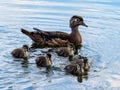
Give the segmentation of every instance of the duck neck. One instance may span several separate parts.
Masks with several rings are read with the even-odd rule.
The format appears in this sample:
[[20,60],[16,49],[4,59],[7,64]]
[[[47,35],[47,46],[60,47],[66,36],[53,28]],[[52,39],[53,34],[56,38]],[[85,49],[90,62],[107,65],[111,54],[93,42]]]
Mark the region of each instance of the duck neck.
[[81,36],[78,30],[78,26],[74,27],[72,27],[71,30],[72,30],[71,35],[76,36],[79,38],[81,38]]
[[72,29],[72,33],[79,33],[78,28],[78,26],[70,28]]

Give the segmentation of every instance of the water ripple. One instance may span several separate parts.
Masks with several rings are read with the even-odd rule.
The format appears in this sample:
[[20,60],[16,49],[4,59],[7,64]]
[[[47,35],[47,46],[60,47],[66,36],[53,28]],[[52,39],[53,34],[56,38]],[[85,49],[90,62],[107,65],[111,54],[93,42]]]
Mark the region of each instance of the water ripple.
[[[120,7],[119,9],[120,1],[118,0],[114,1],[108,0],[104,0],[100,1],[96,0],[69,0],[61,1],[56,0],[52,1],[48,0],[20,0],[1,0],[0,5],[0,42],[1,47],[0,50],[0,61],[1,65],[0,66],[0,89],[3,90],[34,90],[32,89],[39,90],[60,90],[58,89],[67,90],[65,89],[74,90],[72,89],[79,90],[99,90],[103,89],[108,90],[120,90],[119,80],[120,82],[120,73],[118,68],[120,68],[119,61],[120,63],[120,48],[119,50],[120,42],[120,31],[119,27],[120,15]],[[50,73],[46,73],[44,68],[38,68],[35,64],[35,60],[37,56],[41,53],[41,49],[34,49],[30,51],[30,55],[35,57],[30,58],[27,62],[21,59],[16,59],[12,57],[11,52],[14,49],[20,47],[24,44],[32,45],[32,40],[20,32],[20,29],[23,28],[33,31],[33,27],[39,28],[43,30],[52,31],[56,30],[65,32],[70,33],[69,23],[69,19],[70,19],[72,15],[78,15],[83,16],[85,23],[90,27],[86,28],[81,26],[79,29],[83,39],[83,45],[79,53],[87,57],[88,57],[91,67],[87,77],[83,77],[82,83],[78,83],[77,78],[71,75],[67,75],[64,71],[64,67],[69,63],[68,58],[59,57],[55,53],[51,53],[53,61],[53,69]]]

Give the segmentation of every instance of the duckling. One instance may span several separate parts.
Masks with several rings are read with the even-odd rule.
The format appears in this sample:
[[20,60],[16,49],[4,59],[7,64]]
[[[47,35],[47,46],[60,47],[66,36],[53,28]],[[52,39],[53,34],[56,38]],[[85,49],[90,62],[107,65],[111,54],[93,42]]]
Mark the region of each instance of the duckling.
[[84,59],[78,59],[70,62],[70,64],[65,67],[65,69],[67,72],[72,74],[73,75],[77,75],[75,76],[82,75],[86,75],[88,71],[90,68],[90,64],[88,63],[88,59],[86,58]]
[[74,45],[71,43],[70,43],[66,45],[68,46],[66,47],[61,47],[48,49],[48,51],[42,51],[43,53],[52,52],[56,52],[58,56],[68,57],[69,56],[73,56],[74,54]]
[[81,45],[82,41],[82,38],[78,30],[78,27],[81,25],[87,27],[88,27],[84,22],[83,18],[80,16],[75,15],[71,17],[69,26],[70,26],[72,32],[69,34],[64,32],[56,31],[48,32],[50,31],[44,31],[36,28],[32,28],[37,31],[33,32],[29,32],[28,30],[22,29],[21,28],[21,32],[28,36],[29,37],[36,43],[37,43],[37,45],[46,47],[50,46],[49,47],[53,46],[57,47],[56,46],[62,47],[60,46],[67,46],[68,43],[72,43],[76,46],[77,46]]
[[84,59],[79,59],[72,61],[71,60],[71,64],[82,64],[84,71],[88,71],[90,68],[90,64],[88,63],[88,59],[86,58]]
[[24,59],[29,57],[28,49],[29,49],[28,45],[23,45],[22,48],[19,48],[15,49],[11,52],[12,56],[16,57],[17,58],[24,58]]
[[51,54],[47,54],[37,57],[36,61],[36,65],[42,67],[50,67],[52,65]]
[[82,64],[83,63],[78,63],[80,64],[70,64],[65,67],[65,71],[71,74],[76,76],[81,75],[85,74],[84,73],[84,70]]
[[70,55],[69,57],[69,61],[72,63],[77,63],[75,64],[82,63],[83,63],[83,67],[85,71],[88,71],[90,69],[90,65],[88,61],[88,58],[80,55]]
[[70,56],[74,55],[74,46],[71,42],[71,44],[68,44],[67,47],[63,47],[57,48],[56,52],[58,55],[59,56],[67,57]]

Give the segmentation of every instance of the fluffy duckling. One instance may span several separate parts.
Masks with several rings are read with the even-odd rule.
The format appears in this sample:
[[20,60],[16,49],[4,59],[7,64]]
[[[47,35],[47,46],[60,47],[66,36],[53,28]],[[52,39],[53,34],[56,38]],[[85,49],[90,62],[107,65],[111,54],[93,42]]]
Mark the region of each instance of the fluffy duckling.
[[66,72],[73,74],[71,75],[77,75],[75,76],[81,75],[85,75],[90,68],[90,65],[88,61],[87,57],[84,57],[80,55],[78,55],[70,57],[72,58],[72,61],[70,61],[70,64],[65,67]]
[[17,58],[24,58],[24,59],[29,57],[28,49],[29,49],[28,45],[23,45],[22,48],[19,48],[15,49],[11,52],[12,56],[16,57]]
[[85,59],[79,59],[72,61],[71,60],[71,64],[80,64],[81,65],[82,63],[82,69],[83,67],[84,71],[88,71],[90,69],[90,65],[87,58],[83,58]]
[[52,65],[51,54],[47,54],[45,55],[44,55],[37,57],[36,61],[36,65],[42,67],[48,67]]
[[77,63],[75,64],[79,63],[83,63],[83,67],[85,71],[88,71],[90,67],[90,65],[88,61],[88,58],[80,55],[73,55],[75,56],[71,55],[73,56],[69,56],[69,61],[71,61],[71,63]]
[[66,47],[64,47],[52,48],[47,51],[41,51],[44,53],[52,52],[56,52],[58,56],[68,57],[69,56],[73,56],[74,54],[74,45],[71,43],[70,43],[66,45],[68,46]]
[[61,47],[56,49],[56,54],[57,52],[58,56],[61,56],[66,57],[74,55],[74,45],[72,44],[68,44],[67,47]]
[[70,64],[65,67],[66,72],[67,72],[71,74],[76,76],[83,75],[84,74],[84,70],[82,64],[83,63],[78,63],[80,64]]

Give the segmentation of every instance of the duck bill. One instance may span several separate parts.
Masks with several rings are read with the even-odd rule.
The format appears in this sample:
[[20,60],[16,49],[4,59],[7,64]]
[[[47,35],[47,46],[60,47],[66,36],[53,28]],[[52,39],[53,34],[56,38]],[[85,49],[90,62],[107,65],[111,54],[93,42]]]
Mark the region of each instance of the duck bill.
[[86,27],[88,27],[83,21],[82,25]]

